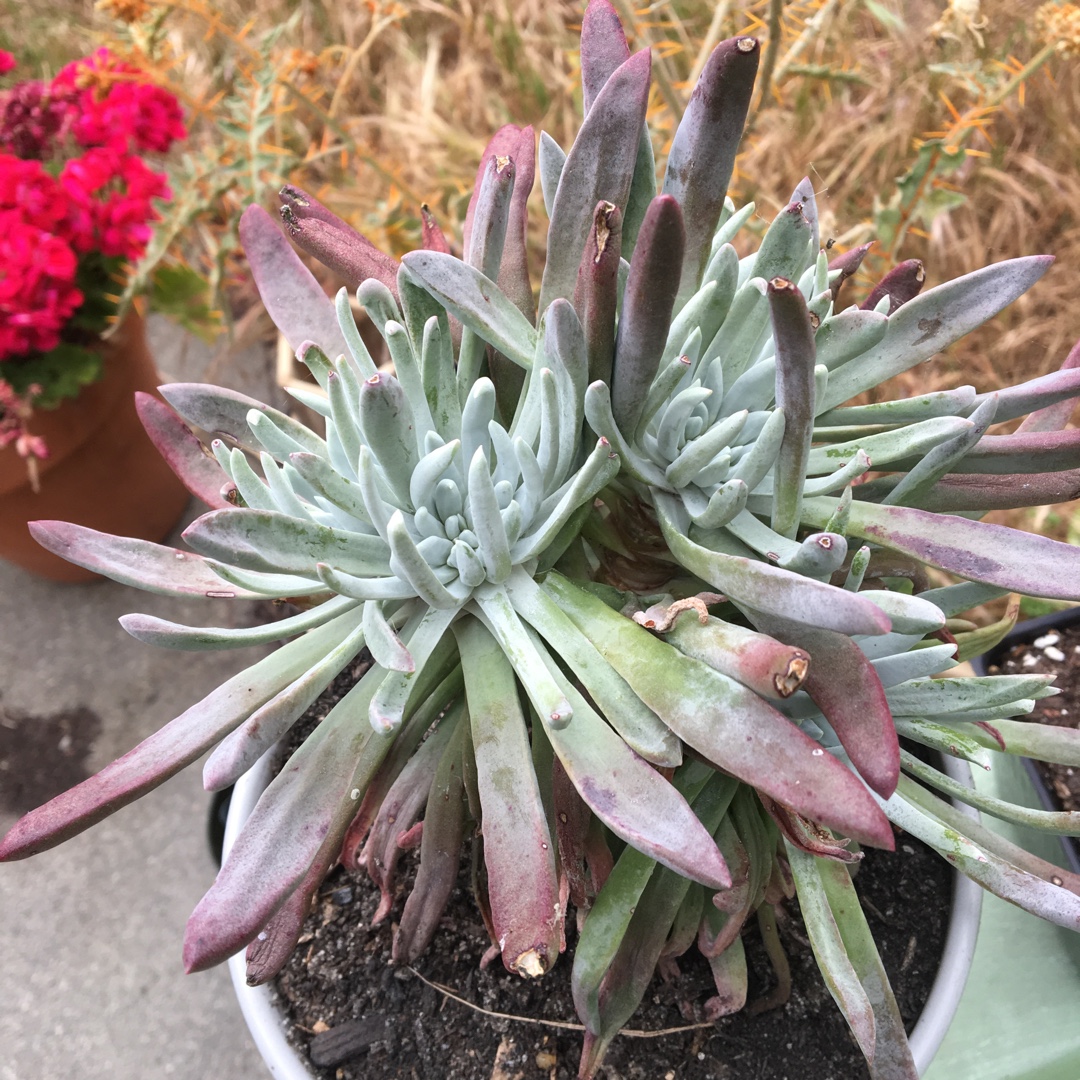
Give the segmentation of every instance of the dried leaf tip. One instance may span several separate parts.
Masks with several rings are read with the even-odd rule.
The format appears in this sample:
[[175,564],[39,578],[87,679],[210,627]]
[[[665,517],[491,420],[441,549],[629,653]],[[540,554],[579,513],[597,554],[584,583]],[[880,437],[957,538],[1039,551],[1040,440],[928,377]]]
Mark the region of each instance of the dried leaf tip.
[[279,192],[279,198],[289,203],[304,207],[310,206],[310,202],[306,194],[300,189],[292,185],[284,185]]
[[775,277],[769,281],[770,288],[775,291],[792,291],[796,289],[796,285],[788,279],[781,277]]
[[617,209],[614,203],[604,202],[599,205],[594,221],[596,246],[596,254],[593,260],[594,264],[599,264],[611,234],[611,218]]
[[539,952],[535,949],[529,949],[510,964],[513,970],[524,977],[537,978],[545,974],[547,968]]
[[788,698],[802,685],[809,670],[809,657],[804,653],[791,658],[784,673],[774,675],[774,685],[778,694],[783,698]]
[[737,40],[736,47],[740,52],[748,54],[757,49],[759,44],[758,39],[751,37],[744,37]]

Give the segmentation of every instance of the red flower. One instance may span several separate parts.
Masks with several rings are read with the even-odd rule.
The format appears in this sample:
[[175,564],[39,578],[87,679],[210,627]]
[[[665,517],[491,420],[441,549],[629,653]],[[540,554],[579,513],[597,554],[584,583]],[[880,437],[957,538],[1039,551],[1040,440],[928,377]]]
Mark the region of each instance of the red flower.
[[70,202],[69,220],[76,249],[82,251],[98,250],[107,256],[120,256],[133,260],[142,257],[151,234],[149,223],[159,218],[151,199],[169,197],[171,193],[163,175],[151,170],[137,157],[118,153],[112,149],[100,147],[66,163],[60,177],[60,183]]
[[13,54],[4,50],[0,50],[0,75],[6,74],[15,68],[16,62]]
[[116,59],[107,49],[100,49],[91,56],[67,65],[52,82],[53,90],[72,91],[78,93],[78,114],[72,129],[75,140],[85,147],[108,147],[124,152],[134,149],[164,152],[177,140],[187,137],[181,109],[176,97],[163,88],[150,83],[139,69]]
[[[53,349],[60,343],[69,320],[85,299],[74,283],[82,255],[91,254],[132,261],[141,258],[151,237],[151,223],[159,218],[152,200],[171,196],[165,175],[149,168],[137,154],[141,151],[163,151],[186,134],[179,104],[173,94],[147,81],[143,73],[104,50],[67,66],[50,84],[25,81],[0,95],[0,360]],[[59,177],[54,177],[50,171],[61,165]],[[0,67],[8,55],[0,52]]]

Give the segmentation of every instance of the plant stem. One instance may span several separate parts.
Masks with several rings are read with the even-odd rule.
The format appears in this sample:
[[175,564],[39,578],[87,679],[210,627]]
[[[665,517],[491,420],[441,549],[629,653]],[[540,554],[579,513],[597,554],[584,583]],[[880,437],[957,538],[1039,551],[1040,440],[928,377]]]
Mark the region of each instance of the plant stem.
[[781,18],[784,0],[770,0],[768,18],[768,40],[760,77],[760,94],[757,107],[759,112],[768,105],[779,47],[781,30]]

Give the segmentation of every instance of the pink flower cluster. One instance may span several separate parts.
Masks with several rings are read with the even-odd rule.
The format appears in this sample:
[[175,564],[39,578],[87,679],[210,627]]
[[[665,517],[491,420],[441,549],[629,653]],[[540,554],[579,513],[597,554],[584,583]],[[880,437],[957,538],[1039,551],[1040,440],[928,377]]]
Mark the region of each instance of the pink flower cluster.
[[144,73],[132,65],[119,61],[106,49],[99,49],[93,55],[65,66],[51,83],[51,91],[73,92],[75,118],[71,133],[78,144],[85,147],[106,147],[126,154],[132,147],[144,151],[165,152],[176,141],[187,137],[181,109],[176,97],[163,88],[147,81]]
[[83,302],[83,294],[74,284],[78,260],[67,235],[68,200],[59,182],[47,174],[39,161],[24,161],[7,154],[0,154],[0,360],[34,351],[47,351],[59,345],[61,329]]
[[[67,323],[86,299],[75,283],[81,259],[93,256],[131,261],[141,257],[151,236],[151,224],[158,216],[152,200],[171,196],[165,174],[148,167],[139,152],[163,152],[186,134],[179,103],[171,93],[149,82],[137,68],[122,62],[103,49],[64,68],[51,83],[23,82],[0,95],[0,361],[52,349],[60,343]],[[2,54],[0,69],[11,70],[10,54]]]

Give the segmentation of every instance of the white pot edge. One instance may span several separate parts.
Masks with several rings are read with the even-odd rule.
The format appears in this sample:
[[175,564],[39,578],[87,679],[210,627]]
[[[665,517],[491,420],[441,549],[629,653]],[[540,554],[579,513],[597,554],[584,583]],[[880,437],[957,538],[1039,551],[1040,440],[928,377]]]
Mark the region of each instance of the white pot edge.
[[[954,871],[953,901],[941,965],[919,1019],[908,1040],[919,1075],[924,1075],[944,1039],[958,1007],[971,967],[977,941],[983,898],[983,888],[958,871]],[[951,777],[969,787],[973,786],[972,770],[969,762],[946,755],[943,759],[943,769]],[[978,821],[978,811],[953,799],[954,806]]]
[[[276,1005],[268,985],[252,987],[247,984],[245,950],[228,959],[229,970],[241,1010],[256,1045],[274,1080],[313,1080],[313,1074],[288,1040],[285,1033],[286,1018]],[[261,760],[237,781],[230,802],[223,841],[223,861],[230,851],[243,824],[251,813],[260,795],[270,780],[274,754],[272,749]]]
[[[983,892],[981,886],[955,870],[953,899],[942,961],[919,1020],[908,1039],[919,1075],[923,1076],[940,1046],[956,1013],[971,967],[979,929]],[[314,1075],[285,1036],[285,1018],[277,1008],[268,987],[247,985],[245,953],[241,951],[229,959],[228,966],[240,1007],[259,1052],[275,1080],[314,1080]],[[271,777],[273,749],[237,781],[230,803],[224,836],[223,859],[227,856],[240,830]],[[959,759],[946,756],[943,768],[950,776],[969,786],[973,784],[970,764]],[[958,802],[959,808],[977,818],[979,813]]]

